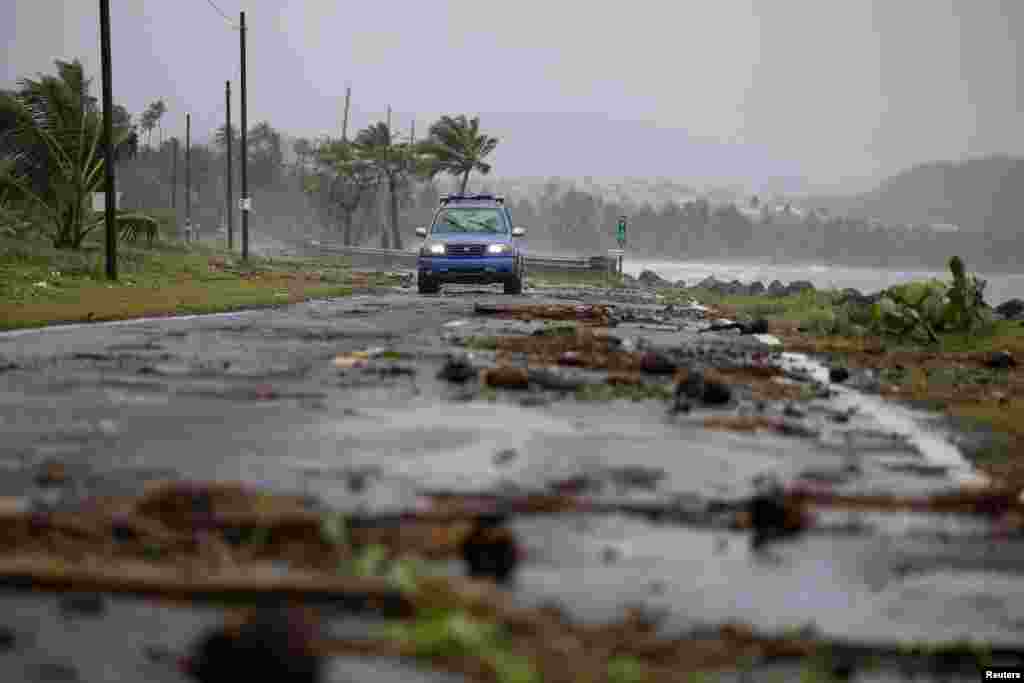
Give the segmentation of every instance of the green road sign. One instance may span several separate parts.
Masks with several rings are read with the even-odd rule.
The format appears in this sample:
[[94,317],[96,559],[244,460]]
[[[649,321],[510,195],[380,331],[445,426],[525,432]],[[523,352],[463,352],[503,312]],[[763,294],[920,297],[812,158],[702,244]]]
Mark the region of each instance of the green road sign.
[[623,215],[619,220],[617,228],[617,241],[621,244],[625,244],[626,238],[627,218]]

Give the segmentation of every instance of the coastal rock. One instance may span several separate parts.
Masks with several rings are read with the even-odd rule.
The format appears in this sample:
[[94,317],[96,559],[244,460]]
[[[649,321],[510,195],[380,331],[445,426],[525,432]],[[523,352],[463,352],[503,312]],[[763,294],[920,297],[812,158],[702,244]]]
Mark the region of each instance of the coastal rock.
[[996,313],[1008,320],[1013,320],[1024,319],[1024,300],[1017,298],[1013,298],[1001,304],[995,308]]
[[808,281],[797,280],[792,282],[784,288],[787,295],[796,294],[806,291],[814,291],[815,289],[814,285]]
[[738,280],[734,280],[724,287],[727,295],[746,295],[749,291],[748,287]]
[[643,270],[638,277],[638,282],[648,287],[664,286],[668,286],[670,283],[653,271],[649,270]]
[[840,305],[848,304],[859,305],[867,305],[872,303],[869,297],[864,294],[859,290],[855,288],[844,288],[840,293],[837,302]]
[[696,285],[698,288],[716,292],[721,292],[723,287],[727,284],[719,280],[712,275],[706,278]]

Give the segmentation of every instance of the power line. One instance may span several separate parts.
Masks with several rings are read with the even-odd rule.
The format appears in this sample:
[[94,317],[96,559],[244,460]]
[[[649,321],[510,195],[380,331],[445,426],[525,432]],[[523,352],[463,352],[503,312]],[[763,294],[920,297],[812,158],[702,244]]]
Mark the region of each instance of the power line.
[[234,23],[230,16],[225,13],[221,8],[217,6],[213,0],[206,0],[209,5],[218,13],[222,16],[229,25],[236,30],[240,28],[237,24]]

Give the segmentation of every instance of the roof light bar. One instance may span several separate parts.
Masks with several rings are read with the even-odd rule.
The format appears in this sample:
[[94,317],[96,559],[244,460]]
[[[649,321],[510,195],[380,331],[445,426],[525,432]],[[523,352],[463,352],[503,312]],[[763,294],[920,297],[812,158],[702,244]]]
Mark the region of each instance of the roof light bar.
[[504,195],[483,194],[444,194],[440,196],[439,203],[444,205],[453,201],[494,201],[501,204],[505,204],[505,199]]

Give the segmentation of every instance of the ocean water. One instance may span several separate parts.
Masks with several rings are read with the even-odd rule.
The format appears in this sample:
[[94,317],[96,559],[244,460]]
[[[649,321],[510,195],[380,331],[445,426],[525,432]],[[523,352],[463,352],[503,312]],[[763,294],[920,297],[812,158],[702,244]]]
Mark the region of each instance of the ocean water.
[[[864,293],[872,293],[892,285],[915,280],[934,278],[951,281],[950,271],[906,271],[839,266],[742,263],[683,262],[640,260],[625,260],[623,266],[625,273],[636,276],[643,270],[648,269],[671,281],[683,280],[690,286],[710,276],[726,281],[738,280],[745,283],[761,281],[766,285],[776,279],[786,284],[796,280],[810,281],[817,288],[855,288]],[[1024,298],[1024,274],[976,274],[986,281],[985,300],[991,305],[995,306],[1011,298]]]

